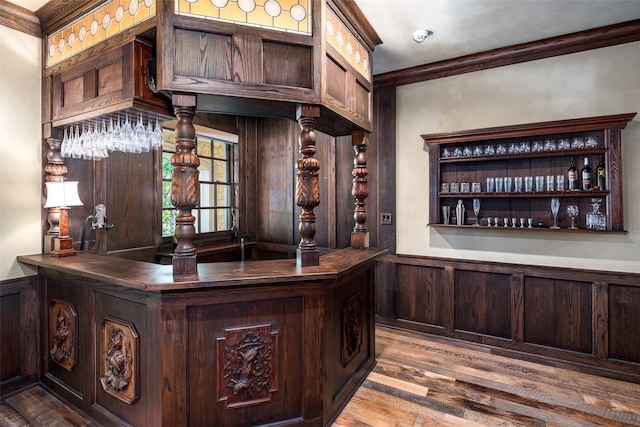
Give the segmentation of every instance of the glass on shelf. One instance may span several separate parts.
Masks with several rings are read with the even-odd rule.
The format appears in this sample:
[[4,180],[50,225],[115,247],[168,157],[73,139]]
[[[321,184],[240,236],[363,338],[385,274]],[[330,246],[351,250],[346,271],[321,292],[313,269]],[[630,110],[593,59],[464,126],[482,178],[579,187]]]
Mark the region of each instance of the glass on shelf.
[[551,201],[551,209],[554,221],[554,225],[549,228],[553,229],[557,229],[561,228],[557,225],[557,216],[559,211],[560,205],[560,200],[557,198],[552,198]]
[[462,155],[462,150],[460,148],[456,147],[453,152],[453,156],[456,157],[461,157]]
[[469,147],[465,147],[463,151],[463,156],[466,157],[470,157],[472,154],[473,153],[471,148]]
[[482,191],[481,189],[481,185],[479,182],[475,182],[471,184],[471,192],[477,193]]
[[496,154],[499,155],[503,155],[507,153],[507,150],[505,145],[503,144],[499,144],[496,149]]
[[485,149],[484,150],[484,155],[487,156],[491,156],[496,154],[496,151],[493,145],[486,145]]
[[494,190],[495,181],[493,177],[489,177],[487,178],[486,179],[486,191],[493,194]]
[[469,193],[470,191],[470,183],[466,182],[460,184],[460,192],[463,193]]
[[459,183],[455,182],[450,184],[450,192],[453,193],[459,193],[460,191]]
[[599,145],[598,142],[597,138],[592,136],[590,136],[586,138],[585,143],[585,147],[588,148],[595,148]]
[[556,141],[551,139],[547,139],[549,140],[545,140],[544,145],[544,151],[556,151],[557,148]]
[[449,183],[442,183],[441,186],[441,192],[446,193],[447,193],[451,190],[450,189]]
[[480,226],[479,221],[480,203],[480,199],[478,198],[474,198],[473,201],[473,208],[476,219],[474,226]]
[[520,193],[518,192],[522,192],[523,181],[523,177],[519,176],[518,176],[514,178],[514,191]]
[[600,212],[599,209],[603,199],[597,198],[591,198],[590,200],[593,210],[593,211],[588,213],[586,217],[586,225],[587,229],[597,230],[601,231],[606,229],[606,215]]
[[442,151],[442,156],[443,158],[447,158],[451,157],[452,153],[451,152],[448,148],[444,148]]
[[569,139],[560,139],[558,142],[558,150],[569,150],[571,147]]
[[529,142],[528,141],[524,141],[522,142],[521,142],[519,147],[520,153],[527,153],[531,152],[531,147]]
[[575,226],[575,218],[577,217],[579,213],[579,209],[577,205],[568,205],[567,208],[567,214],[571,220],[571,224],[568,228],[572,230],[578,229],[579,228]]
[[475,146],[473,150],[473,155],[476,156],[482,156],[483,152],[481,147],[479,146]]
[[544,151],[544,143],[541,141],[534,141],[532,147],[532,152],[537,153]]
[[571,144],[571,149],[581,149],[585,146],[583,138],[577,137],[576,137],[572,139]]

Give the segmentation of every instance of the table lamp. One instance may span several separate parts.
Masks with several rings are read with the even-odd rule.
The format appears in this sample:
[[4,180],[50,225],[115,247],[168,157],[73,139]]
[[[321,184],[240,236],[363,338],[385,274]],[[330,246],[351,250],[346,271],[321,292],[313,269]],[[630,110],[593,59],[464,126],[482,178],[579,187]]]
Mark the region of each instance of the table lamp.
[[45,182],[47,189],[47,199],[44,208],[59,208],[60,212],[59,229],[59,235],[54,240],[54,247],[50,254],[55,257],[59,257],[76,255],[77,251],[73,249],[73,241],[69,234],[69,224],[68,215],[69,207],[83,205],[78,193],[78,181],[59,181],[57,182]]

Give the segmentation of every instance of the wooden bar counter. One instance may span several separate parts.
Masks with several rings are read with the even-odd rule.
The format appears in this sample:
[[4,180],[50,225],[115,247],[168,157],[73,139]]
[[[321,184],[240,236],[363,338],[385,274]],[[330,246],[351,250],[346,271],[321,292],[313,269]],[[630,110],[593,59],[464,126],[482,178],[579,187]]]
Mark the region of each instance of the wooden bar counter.
[[374,303],[375,261],[386,250],[372,249],[341,249],[322,254],[320,266],[298,268],[295,260],[272,260],[199,264],[197,275],[173,280],[172,266],[147,263],[91,254],[60,258],[43,255],[20,256],[18,261],[38,268],[42,321],[42,383],[104,425],[183,426],[329,425],[375,363],[374,340]]

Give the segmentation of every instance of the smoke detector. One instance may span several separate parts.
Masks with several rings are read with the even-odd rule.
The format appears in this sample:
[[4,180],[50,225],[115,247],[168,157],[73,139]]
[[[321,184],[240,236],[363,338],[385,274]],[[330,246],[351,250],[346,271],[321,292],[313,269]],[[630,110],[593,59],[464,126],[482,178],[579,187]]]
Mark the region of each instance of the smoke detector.
[[434,33],[430,30],[424,29],[419,29],[421,30],[416,30],[413,34],[413,40],[418,43],[419,43],[423,42],[426,38],[432,35]]

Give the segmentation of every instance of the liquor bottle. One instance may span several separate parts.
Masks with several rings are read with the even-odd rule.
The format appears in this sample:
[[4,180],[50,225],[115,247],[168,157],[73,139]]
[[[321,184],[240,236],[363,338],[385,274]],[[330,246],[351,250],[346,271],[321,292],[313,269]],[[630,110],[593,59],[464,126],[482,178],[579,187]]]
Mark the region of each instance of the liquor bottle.
[[584,157],[584,165],[581,171],[581,176],[582,190],[587,191],[592,188],[592,169],[589,165],[589,161],[588,157]]
[[578,173],[577,169],[575,165],[575,159],[571,158],[570,162],[570,166],[568,170],[568,190],[574,190],[574,191],[579,189],[578,184]]
[[600,191],[604,191],[606,186],[605,180],[606,174],[605,166],[604,165],[603,156],[599,156],[599,162],[596,168],[597,184],[598,188]]

